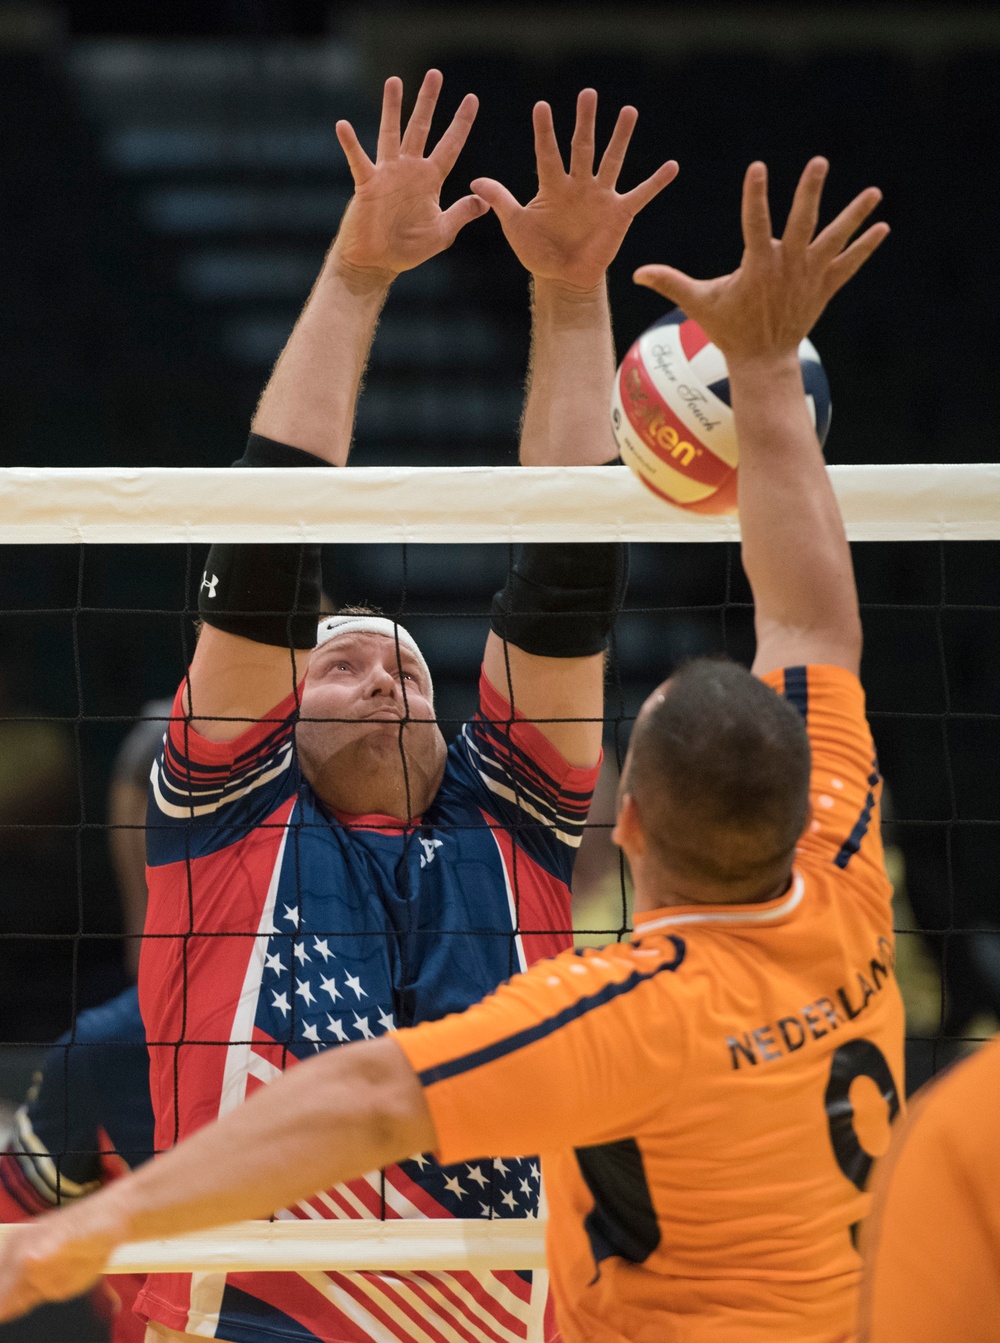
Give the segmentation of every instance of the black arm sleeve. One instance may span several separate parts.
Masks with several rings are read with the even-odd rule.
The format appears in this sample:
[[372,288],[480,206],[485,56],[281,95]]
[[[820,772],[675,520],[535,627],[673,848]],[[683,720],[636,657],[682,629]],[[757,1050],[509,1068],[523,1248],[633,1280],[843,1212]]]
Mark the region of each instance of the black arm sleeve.
[[[199,594],[199,613],[206,624],[260,643],[308,650],[315,646],[321,596],[320,546],[316,544],[214,544],[209,552]],[[236,467],[315,467],[329,464],[309,453],[252,433],[243,456],[232,464]]]
[[623,602],[628,576],[628,546],[623,543],[526,543],[515,547],[514,561],[505,587],[494,596],[491,613],[491,627],[497,635],[529,653],[553,657],[584,657],[605,651],[613,622]]

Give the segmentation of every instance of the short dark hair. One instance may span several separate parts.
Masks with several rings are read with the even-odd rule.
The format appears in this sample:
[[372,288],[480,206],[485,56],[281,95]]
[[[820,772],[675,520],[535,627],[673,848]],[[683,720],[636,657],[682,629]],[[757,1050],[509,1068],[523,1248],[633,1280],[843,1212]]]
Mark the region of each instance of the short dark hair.
[[810,749],[803,716],[792,704],[740,665],[724,658],[701,658],[684,664],[664,685],[662,695],[640,715],[633,730],[622,786],[635,800],[644,833],[665,867],[683,877],[715,885],[751,882],[788,862],[808,820]]

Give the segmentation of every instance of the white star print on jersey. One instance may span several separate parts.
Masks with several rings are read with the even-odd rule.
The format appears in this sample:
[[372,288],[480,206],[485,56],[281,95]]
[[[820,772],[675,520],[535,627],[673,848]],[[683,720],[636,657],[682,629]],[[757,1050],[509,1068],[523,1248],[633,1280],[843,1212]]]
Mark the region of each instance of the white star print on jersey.
[[327,1014],[327,1031],[339,1041],[343,1043],[348,1041],[349,1037],[343,1027],[341,1019],[334,1019],[331,1015]]

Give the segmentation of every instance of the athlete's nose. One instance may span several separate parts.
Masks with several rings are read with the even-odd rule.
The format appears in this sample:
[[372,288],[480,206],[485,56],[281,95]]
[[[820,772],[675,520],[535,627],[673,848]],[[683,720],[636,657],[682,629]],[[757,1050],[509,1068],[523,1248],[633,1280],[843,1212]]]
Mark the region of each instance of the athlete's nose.
[[391,673],[382,664],[378,664],[372,669],[367,692],[369,697],[385,695],[395,699],[397,688],[397,683]]

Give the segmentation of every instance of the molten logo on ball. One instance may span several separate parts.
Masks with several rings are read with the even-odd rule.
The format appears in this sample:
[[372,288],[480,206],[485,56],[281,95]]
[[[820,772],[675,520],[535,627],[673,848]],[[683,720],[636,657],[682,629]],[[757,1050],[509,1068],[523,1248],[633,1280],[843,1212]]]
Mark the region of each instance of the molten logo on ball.
[[667,452],[672,459],[680,459],[683,466],[689,466],[698,452],[692,444],[680,438],[674,425],[667,422],[663,407],[654,400],[644,386],[641,372],[635,365],[622,371],[622,392],[629,419],[634,426],[640,429],[645,439]]
[[[612,425],[621,456],[651,491],[669,502],[688,510],[712,514],[735,512],[738,455],[725,360],[700,327],[676,308],[642,335],[625,356],[616,378],[612,409]],[[829,388],[816,350],[809,341],[802,341],[799,352],[807,401],[821,444],[825,439],[830,420]]]

